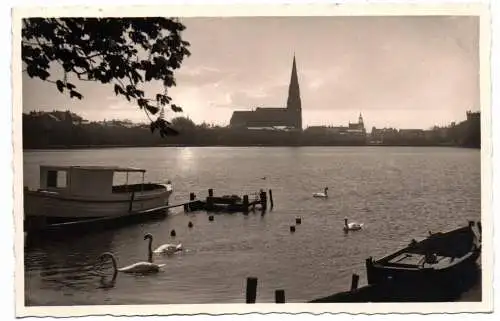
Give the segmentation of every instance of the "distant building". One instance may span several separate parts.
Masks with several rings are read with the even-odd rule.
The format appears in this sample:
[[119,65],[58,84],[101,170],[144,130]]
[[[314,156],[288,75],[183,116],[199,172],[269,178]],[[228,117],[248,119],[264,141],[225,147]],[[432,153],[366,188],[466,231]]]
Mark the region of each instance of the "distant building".
[[425,137],[425,131],[422,129],[400,129],[399,132],[400,137],[403,138],[420,138]]
[[291,77],[286,108],[277,108],[259,107],[252,111],[234,111],[230,121],[230,127],[251,128],[280,128],[302,130],[302,125],[301,102],[299,85],[296,64],[295,55],[293,61]]
[[365,130],[362,114],[360,113],[357,123],[353,123],[349,122],[347,126],[341,126],[329,127],[329,132],[342,135],[362,136],[366,136],[366,128]]
[[363,118],[361,112],[358,119],[358,123],[353,123],[349,122],[349,126],[347,130],[347,132],[351,134],[366,135],[366,130],[364,126],[364,123]]
[[374,143],[383,143],[385,138],[386,139],[393,139],[397,137],[398,135],[398,130],[394,128],[380,128],[372,127],[370,141]]
[[361,113],[360,114],[357,123],[353,123],[349,122],[347,126],[309,126],[306,130],[307,134],[312,135],[327,135],[335,138],[336,139],[347,139],[351,140],[353,139],[357,141],[364,140],[366,139],[366,130],[364,126],[364,122]]
[[476,119],[479,120],[480,118],[480,112],[476,112],[468,111],[466,112],[467,120],[471,121],[470,120]]
[[53,110],[52,112],[38,111],[32,111],[28,114],[26,114],[27,117],[40,120],[43,122],[55,122],[67,124],[80,125],[89,122],[78,115],[69,111],[70,110],[64,111]]

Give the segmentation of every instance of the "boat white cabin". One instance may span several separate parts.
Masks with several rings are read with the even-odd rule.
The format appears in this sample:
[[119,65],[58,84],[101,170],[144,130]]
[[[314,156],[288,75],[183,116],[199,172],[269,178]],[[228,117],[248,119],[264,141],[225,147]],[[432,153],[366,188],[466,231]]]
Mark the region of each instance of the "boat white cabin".
[[[153,209],[167,205],[169,198],[173,191],[170,181],[166,184],[158,183],[144,183],[145,169],[122,167],[98,166],[40,166],[40,188],[35,191],[25,187],[24,194],[24,208],[25,218],[45,218],[45,221],[55,223],[85,219],[120,216]],[[114,185],[116,173],[125,173],[125,184]],[[142,174],[142,183],[129,183],[129,175]]]

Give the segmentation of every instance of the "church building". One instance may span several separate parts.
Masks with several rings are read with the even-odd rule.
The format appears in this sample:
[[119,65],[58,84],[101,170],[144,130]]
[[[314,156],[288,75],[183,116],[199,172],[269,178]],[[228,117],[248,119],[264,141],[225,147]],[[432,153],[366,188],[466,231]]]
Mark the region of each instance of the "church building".
[[289,86],[287,103],[286,108],[279,108],[259,107],[252,111],[234,111],[230,121],[230,127],[251,128],[274,128],[279,127],[292,128],[298,130],[302,130],[302,114],[300,92],[295,57],[294,55],[292,69],[291,78]]

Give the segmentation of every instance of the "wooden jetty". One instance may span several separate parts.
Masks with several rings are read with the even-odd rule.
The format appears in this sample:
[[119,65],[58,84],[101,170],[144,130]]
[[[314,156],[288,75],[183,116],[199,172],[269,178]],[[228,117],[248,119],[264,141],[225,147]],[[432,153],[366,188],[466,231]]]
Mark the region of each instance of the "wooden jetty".
[[[192,192],[190,195],[190,200],[192,203],[185,205],[185,211],[189,211],[204,210],[208,212],[219,212],[234,213],[238,212],[247,213],[254,210],[259,209],[266,212],[268,204],[268,197],[266,192],[261,189],[259,193],[252,199],[250,199],[249,195],[243,195],[243,197],[236,195],[232,195],[214,196],[214,189],[208,189],[208,196],[203,200],[195,200],[196,196]],[[272,190],[269,190],[269,198],[271,209],[274,207],[274,202],[272,196]]]

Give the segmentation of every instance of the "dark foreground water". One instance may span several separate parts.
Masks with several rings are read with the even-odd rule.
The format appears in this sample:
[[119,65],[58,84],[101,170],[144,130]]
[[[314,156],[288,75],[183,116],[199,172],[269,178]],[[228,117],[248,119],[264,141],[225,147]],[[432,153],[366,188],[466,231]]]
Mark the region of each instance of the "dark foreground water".
[[[480,219],[480,150],[447,148],[375,147],[233,148],[214,147],[210,148],[145,148],[51,151],[28,151],[24,153],[24,184],[34,188],[38,185],[38,165],[43,164],[76,165],[94,164],[133,166],[147,168],[146,180],[153,181],[172,179],[175,187],[172,203],[187,200],[191,191],[204,198],[208,188],[214,188],[216,195],[253,193],[260,188],[273,188],[275,208],[263,217],[259,214],[219,214],[210,223],[205,212],[185,214],[179,209],[163,221],[147,223],[95,234],[63,242],[42,242],[26,248],[25,257],[25,289],[27,305],[244,303],[245,298],[245,279],[250,276],[259,277],[257,302],[274,302],[274,289],[285,289],[287,302],[302,302],[348,289],[352,272],[360,274],[360,285],[365,283],[364,261],[367,256],[379,257],[406,245],[414,237],[426,236],[429,231],[448,230]],[[89,270],[98,255],[106,251],[114,252],[121,267],[147,258],[147,242],[142,239],[145,232],[154,234],[154,245],[181,241],[188,251],[175,256],[155,259],[167,265],[160,274],[147,276],[118,275],[114,288],[102,289],[99,280]],[[365,224],[365,230],[345,235],[342,231],[344,217]],[[330,197],[326,200],[313,198],[312,193],[323,190],[327,185]],[[303,218],[294,235],[288,231],[298,215]],[[177,229],[176,239],[170,237],[170,229]],[[194,229],[187,228],[188,221],[194,222]]]

